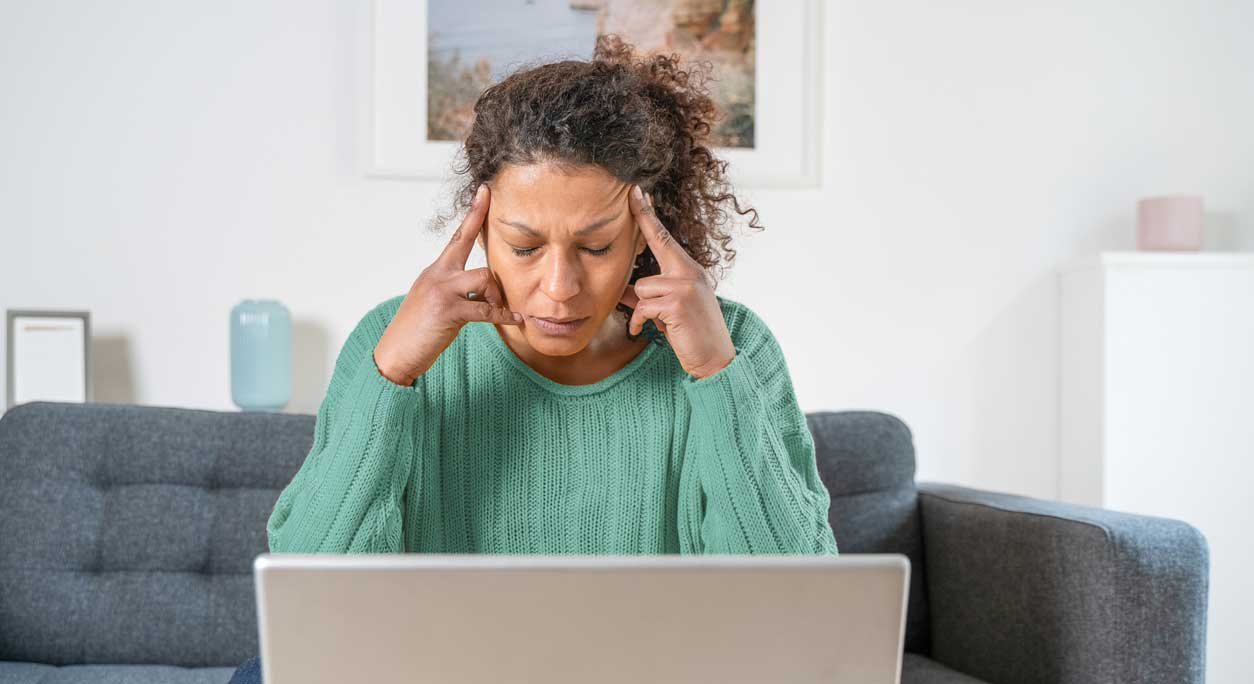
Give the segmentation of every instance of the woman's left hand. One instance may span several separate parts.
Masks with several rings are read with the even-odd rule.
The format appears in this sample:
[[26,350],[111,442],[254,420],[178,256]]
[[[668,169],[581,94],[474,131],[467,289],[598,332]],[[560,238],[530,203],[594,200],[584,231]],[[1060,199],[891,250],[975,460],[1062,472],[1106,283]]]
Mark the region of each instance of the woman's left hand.
[[628,285],[620,301],[634,310],[628,328],[634,336],[639,334],[646,320],[652,319],[668,341],[685,371],[697,379],[707,378],[727,366],[735,357],[736,351],[719,304],[706,278],[706,270],[689,255],[660,222],[649,199],[635,186],[629,194],[629,203],[632,212],[660,266],[661,274],[639,279],[634,285]]

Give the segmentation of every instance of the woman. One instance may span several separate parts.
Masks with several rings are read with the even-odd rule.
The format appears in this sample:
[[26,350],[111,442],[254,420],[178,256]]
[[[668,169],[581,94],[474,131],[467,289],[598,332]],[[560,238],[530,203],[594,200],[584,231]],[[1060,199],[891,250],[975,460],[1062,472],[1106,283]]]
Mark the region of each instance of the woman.
[[[716,109],[672,56],[639,59],[615,36],[602,36],[591,61],[564,61],[519,71],[483,92],[476,105],[457,206],[470,208],[441,255],[419,275],[406,294],[381,302],[362,318],[340,351],[328,390],[317,415],[313,450],[277,501],[266,528],[271,552],[328,553],[742,554],[837,554],[837,545],[828,521],[829,495],[818,475],[812,438],[796,400],[782,351],[764,322],[746,306],[714,294],[708,270],[720,264],[715,242],[734,258],[717,203],[736,198],[722,191],[724,167],[703,144]],[[487,268],[464,270],[476,240],[487,256]],[[232,681],[258,681],[256,657],[241,667]]]

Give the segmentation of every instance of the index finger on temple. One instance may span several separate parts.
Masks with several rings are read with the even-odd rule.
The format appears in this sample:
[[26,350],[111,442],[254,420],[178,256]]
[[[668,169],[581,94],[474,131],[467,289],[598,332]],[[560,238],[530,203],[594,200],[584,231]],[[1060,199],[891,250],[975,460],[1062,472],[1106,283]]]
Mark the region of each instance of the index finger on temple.
[[641,197],[637,198],[634,191],[629,194],[631,208],[660,266],[666,269],[676,268],[686,263],[688,256],[683,248],[657,217],[653,207],[643,197],[643,189],[640,189]]
[[477,237],[486,218],[488,207],[490,203],[490,191],[486,184],[481,184],[477,190],[470,210],[452,236],[441,255],[439,259],[457,267],[464,268],[472,251]]

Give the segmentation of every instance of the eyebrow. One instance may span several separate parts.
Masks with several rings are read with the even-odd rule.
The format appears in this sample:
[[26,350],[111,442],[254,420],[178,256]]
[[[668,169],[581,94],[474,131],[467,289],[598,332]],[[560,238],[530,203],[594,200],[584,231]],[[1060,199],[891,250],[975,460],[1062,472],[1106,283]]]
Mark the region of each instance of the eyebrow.
[[[621,214],[621,210],[618,214],[600,219],[576,231],[573,235],[580,236],[584,236],[602,227],[618,218]],[[511,221],[498,217],[498,221],[515,228],[521,232],[531,237],[541,237],[540,233],[534,229],[520,222]]]

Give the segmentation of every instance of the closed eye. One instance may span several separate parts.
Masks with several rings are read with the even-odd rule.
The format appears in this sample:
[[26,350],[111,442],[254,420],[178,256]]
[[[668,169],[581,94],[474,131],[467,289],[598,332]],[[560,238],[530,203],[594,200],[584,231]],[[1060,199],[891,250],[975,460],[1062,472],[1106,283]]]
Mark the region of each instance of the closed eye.
[[[598,249],[586,248],[582,248],[587,252],[596,256],[601,256],[606,254],[611,251],[614,243],[611,243],[603,248]],[[528,256],[535,252],[538,248],[538,247],[520,249],[510,246],[515,255],[522,257]]]

